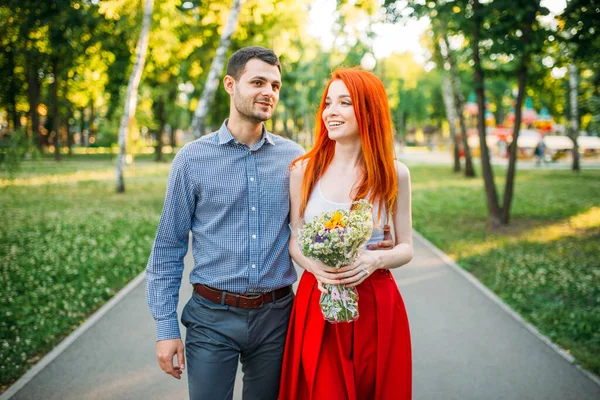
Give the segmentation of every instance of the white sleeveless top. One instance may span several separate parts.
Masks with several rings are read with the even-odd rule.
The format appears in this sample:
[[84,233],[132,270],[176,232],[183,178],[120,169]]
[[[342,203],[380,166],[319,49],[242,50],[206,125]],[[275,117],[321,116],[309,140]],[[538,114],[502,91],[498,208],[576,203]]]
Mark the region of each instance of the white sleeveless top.
[[[308,200],[304,215],[304,220],[308,222],[325,211],[340,209],[350,210],[351,203],[340,203],[331,201],[325,198],[321,189],[320,179],[316,184]],[[371,238],[368,241],[365,245],[376,244],[384,238],[383,227],[386,222],[386,213],[382,211],[381,221],[379,225],[377,225],[378,213],[379,208],[378,204],[373,206],[373,216],[374,226]]]

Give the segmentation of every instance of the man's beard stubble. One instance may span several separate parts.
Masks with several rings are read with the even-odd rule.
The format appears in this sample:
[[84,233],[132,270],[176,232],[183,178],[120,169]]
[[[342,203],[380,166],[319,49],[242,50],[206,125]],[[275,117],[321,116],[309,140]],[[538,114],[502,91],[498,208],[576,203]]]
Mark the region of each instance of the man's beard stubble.
[[[264,116],[259,113],[255,113],[253,109],[254,105],[254,100],[249,98],[243,97],[237,93],[234,97],[234,105],[241,118],[254,123],[259,123],[264,122],[271,118],[271,115],[265,118]],[[268,99],[263,101],[271,104],[272,102]]]

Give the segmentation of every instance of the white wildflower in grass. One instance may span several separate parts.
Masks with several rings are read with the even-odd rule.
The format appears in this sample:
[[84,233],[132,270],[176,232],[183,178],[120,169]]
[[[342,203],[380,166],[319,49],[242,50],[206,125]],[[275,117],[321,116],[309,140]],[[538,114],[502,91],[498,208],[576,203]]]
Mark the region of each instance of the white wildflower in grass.
[[[371,236],[373,227],[372,212],[372,205],[365,200],[358,200],[352,210],[339,209],[325,212],[306,223],[298,232],[298,242],[304,255],[320,261],[329,266],[337,268],[350,264],[355,260],[366,243]],[[331,322],[350,322],[358,319],[358,294],[355,288],[348,288],[343,285],[332,285],[324,284],[329,294],[322,294],[320,301],[321,309],[325,319]]]

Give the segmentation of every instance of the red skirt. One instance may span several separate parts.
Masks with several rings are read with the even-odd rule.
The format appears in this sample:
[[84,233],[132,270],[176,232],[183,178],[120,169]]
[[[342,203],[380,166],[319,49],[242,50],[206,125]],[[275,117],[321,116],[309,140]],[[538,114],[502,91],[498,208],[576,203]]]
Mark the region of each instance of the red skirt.
[[321,313],[319,304],[320,294],[315,277],[310,273],[304,272],[300,281],[293,308],[287,335],[280,387],[279,400],[320,399],[337,399],[360,400],[377,399],[410,400],[412,393],[412,371],[410,334],[406,310],[396,284],[389,270],[378,270],[358,286],[359,302],[359,318],[356,322],[333,324],[325,321]]

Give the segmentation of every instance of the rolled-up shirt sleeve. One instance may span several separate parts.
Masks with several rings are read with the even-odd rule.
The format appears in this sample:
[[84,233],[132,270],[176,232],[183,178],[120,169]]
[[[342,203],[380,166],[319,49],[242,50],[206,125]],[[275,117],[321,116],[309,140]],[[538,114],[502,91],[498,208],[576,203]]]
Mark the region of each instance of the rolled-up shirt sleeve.
[[186,158],[186,147],[178,152],[175,158],[169,175],[164,205],[155,239],[146,269],[146,297],[151,312],[156,322],[156,333],[157,341],[169,339],[180,338],[180,333],[177,315],[177,307],[184,265],[183,260],[188,250],[189,234],[195,210],[195,185],[190,176],[189,164]]

